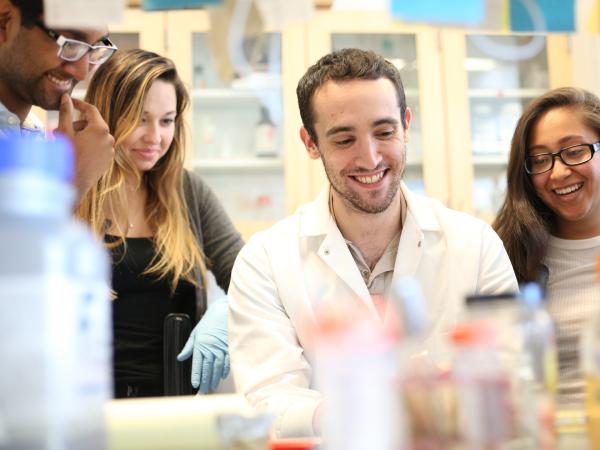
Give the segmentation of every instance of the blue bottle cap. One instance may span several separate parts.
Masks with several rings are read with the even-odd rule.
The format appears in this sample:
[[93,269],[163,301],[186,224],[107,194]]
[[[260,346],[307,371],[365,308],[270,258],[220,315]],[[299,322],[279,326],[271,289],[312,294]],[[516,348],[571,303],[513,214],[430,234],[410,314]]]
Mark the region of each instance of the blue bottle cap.
[[20,171],[36,172],[43,176],[64,181],[71,181],[74,171],[74,156],[71,142],[65,137],[57,135],[52,140],[46,140],[32,136],[25,136],[15,133],[8,133],[0,138],[0,173]]
[[523,304],[530,307],[534,307],[539,306],[542,302],[543,298],[543,294],[540,286],[536,283],[527,283],[521,287],[521,297]]
[[425,333],[428,328],[428,314],[425,299],[420,284],[414,277],[408,276],[402,276],[394,281],[391,288],[391,297],[399,313],[405,335],[416,336]]

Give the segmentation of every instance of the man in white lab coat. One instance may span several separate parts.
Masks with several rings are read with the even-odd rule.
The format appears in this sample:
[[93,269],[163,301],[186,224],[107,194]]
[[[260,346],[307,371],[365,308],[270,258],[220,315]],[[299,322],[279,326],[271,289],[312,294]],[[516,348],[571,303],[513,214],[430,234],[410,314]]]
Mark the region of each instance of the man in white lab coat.
[[313,384],[313,352],[308,344],[310,324],[320,307],[342,311],[354,303],[362,304],[376,318],[378,313],[374,303],[387,297],[393,278],[411,274],[421,283],[428,306],[432,332],[424,344],[434,358],[441,357],[445,332],[455,323],[466,294],[491,294],[517,290],[517,284],[510,262],[499,238],[487,224],[465,214],[449,210],[438,202],[412,194],[402,182],[411,117],[398,70],[377,54],[355,49],[345,49],[325,56],[309,69],[299,82],[297,92],[303,125],[300,135],[310,158],[322,160],[330,184],[313,202],[302,207],[293,215],[251,238],[236,260],[230,284],[230,347],[232,367],[236,385],[256,407],[276,415],[275,434],[279,437],[319,435],[322,397]]

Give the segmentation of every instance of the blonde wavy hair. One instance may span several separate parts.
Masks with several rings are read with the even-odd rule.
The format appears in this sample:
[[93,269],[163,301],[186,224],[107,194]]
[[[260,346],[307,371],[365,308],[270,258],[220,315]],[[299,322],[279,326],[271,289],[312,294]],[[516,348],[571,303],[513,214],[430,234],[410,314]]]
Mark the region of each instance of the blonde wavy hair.
[[[126,178],[137,180],[137,187],[145,185],[148,193],[145,211],[149,225],[154,233],[155,256],[144,273],[154,275],[159,279],[170,277],[172,292],[182,278],[198,287],[200,279],[205,282],[206,267],[203,253],[193,233],[184,198],[183,185],[185,139],[183,113],[189,105],[189,97],[172,61],[151,52],[140,50],[118,52],[95,72],[87,90],[85,101],[95,105],[107,123],[115,141],[115,158],[111,166],[94,187],[85,195],[78,208],[77,215],[87,222],[98,235],[104,236],[109,225],[117,230],[117,241],[107,245],[111,247],[123,245],[126,252],[127,211]],[[154,80],[169,82],[175,87],[177,101],[174,138],[167,152],[150,171],[140,172],[123,149],[122,144],[137,127],[142,115],[146,96]],[[108,220],[114,219],[112,225]]]

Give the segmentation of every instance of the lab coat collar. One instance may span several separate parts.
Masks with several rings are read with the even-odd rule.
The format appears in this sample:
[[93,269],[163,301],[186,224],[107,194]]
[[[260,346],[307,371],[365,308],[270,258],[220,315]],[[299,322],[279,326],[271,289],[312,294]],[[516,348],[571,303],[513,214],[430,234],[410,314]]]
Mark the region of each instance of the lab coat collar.
[[329,185],[322,190],[314,201],[304,206],[300,210],[300,237],[308,237],[325,235],[334,228],[338,228],[329,210]]
[[[369,291],[360,274],[357,266],[335,221],[330,212],[329,205],[329,186],[318,195],[313,202],[300,209],[300,238],[321,238],[312,244],[316,245],[318,255],[358,296],[372,313],[377,316]],[[395,264],[394,277],[405,275],[414,275],[420,263],[423,253],[424,231],[441,231],[441,227],[430,206],[431,200],[423,198],[411,193],[402,182],[400,187],[406,199],[407,209],[406,217],[399,243],[398,252]]]
[[432,200],[413,193],[409,191],[404,183],[402,183],[401,188],[407,203],[407,221],[410,214],[418,229],[422,231],[442,231],[442,228],[431,206]]

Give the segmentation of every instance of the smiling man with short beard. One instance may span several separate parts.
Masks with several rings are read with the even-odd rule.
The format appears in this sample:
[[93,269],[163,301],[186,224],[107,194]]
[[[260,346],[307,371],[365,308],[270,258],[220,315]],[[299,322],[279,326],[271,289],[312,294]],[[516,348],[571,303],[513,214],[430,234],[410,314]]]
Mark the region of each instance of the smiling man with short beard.
[[[114,141],[105,122],[94,107],[77,99],[71,99],[70,95],[75,85],[83,80],[112,55],[117,48],[110,42],[106,29],[50,29],[44,23],[43,0],[0,0],[0,135],[10,131],[44,136],[45,132],[40,122],[30,111],[34,105],[47,110],[59,110],[59,122],[57,131],[69,137],[74,145],[76,161],[74,184],[81,197],[99,178],[109,166],[114,154]],[[74,110],[81,112],[80,120],[74,121]]]
[[488,224],[465,214],[447,209],[437,201],[415,195],[402,183],[412,113],[407,106],[399,72],[391,63],[375,53],[356,49],[346,49],[326,55],[310,67],[298,84],[297,93],[302,121],[300,136],[310,158],[323,161],[329,184],[315,200],[267,230],[254,235],[239,254],[233,269],[230,287],[230,348],[232,369],[236,385],[256,407],[276,416],[275,433],[279,437],[320,435],[321,417],[327,406],[313,384],[314,348],[307,346],[320,309],[342,314],[349,309],[359,307],[376,322],[383,323],[391,319],[386,302],[394,281],[403,276],[413,276],[421,284],[429,310],[430,334],[424,341],[422,350],[434,363],[448,360],[445,334],[456,323],[466,294],[493,294],[517,291],[517,282],[503,244]]

